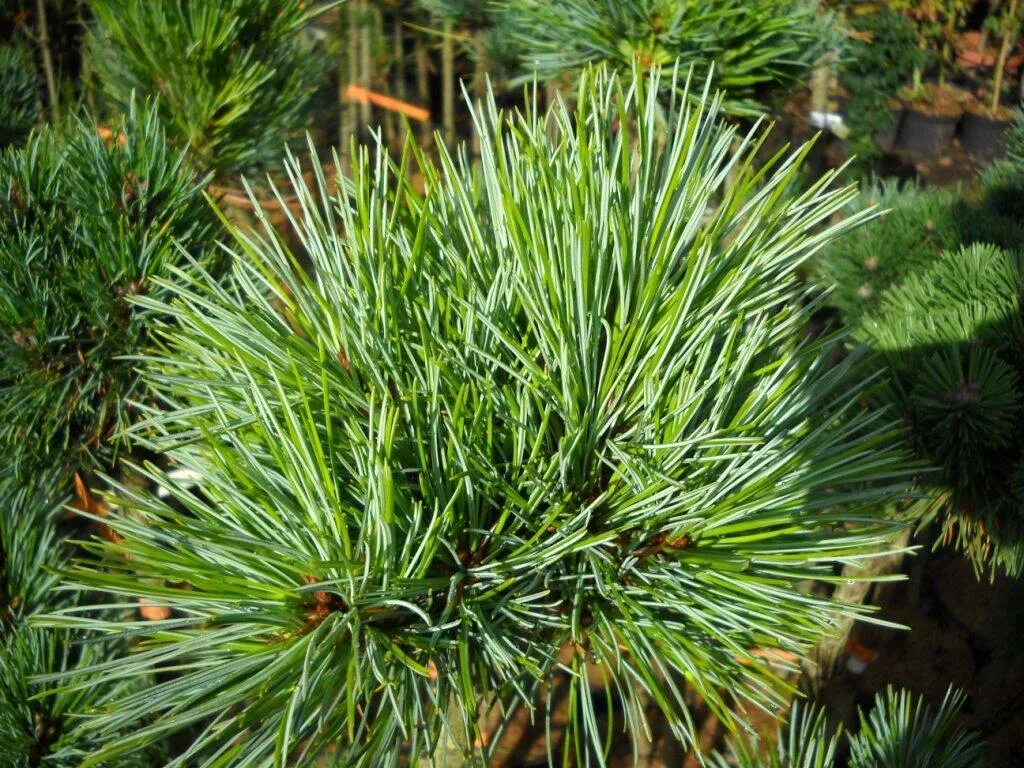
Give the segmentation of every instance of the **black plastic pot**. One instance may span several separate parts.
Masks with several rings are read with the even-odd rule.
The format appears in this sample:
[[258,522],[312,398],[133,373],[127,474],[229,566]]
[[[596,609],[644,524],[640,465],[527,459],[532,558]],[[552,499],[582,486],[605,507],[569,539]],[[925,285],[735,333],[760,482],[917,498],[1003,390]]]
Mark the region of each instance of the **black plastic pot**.
[[960,115],[933,115],[908,107],[905,111],[896,138],[894,148],[924,158],[933,158],[941,156],[949,146],[956,132],[961,119]]
[[894,149],[897,137],[899,133],[905,109],[901,106],[891,106],[891,123],[889,128],[883,131],[877,131],[874,138],[877,144],[883,153],[891,153]]
[[1004,134],[1009,125],[1009,121],[996,119],[983,114],[977,114],[969,111],[964,114],[960,128],[960,141],[964,151],[973,158],[991,161],[1000,157],[1005,153]]

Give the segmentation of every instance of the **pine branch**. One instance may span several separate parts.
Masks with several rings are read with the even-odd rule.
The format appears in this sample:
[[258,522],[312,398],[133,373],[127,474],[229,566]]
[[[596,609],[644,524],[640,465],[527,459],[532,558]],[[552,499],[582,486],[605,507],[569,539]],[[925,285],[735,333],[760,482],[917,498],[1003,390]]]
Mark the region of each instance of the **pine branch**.
[[1019,421],[1024,405],[1021,372],[1024,368],[1024,320],[1020,287],[1024,274],[1024,258],[990,246],[975,246],[941,254],[930,267],[914,273],[884,294],[876,315],[864,321],[860,336],[887,361],[893,376],[892,384],[880,392],[881,400],[904,416],[918,453],[941,470],[925,479],[939,500],[924,521],[940,518],[945,540],[957,542],[978,569],[1003,569],[1015,575],[1024,567],[1024,519],[1020,514],[1022,500],[1013,489],[1013,475],[1024,454]]
[[[75,604],[72,595],[58,589],[55,570],[66,564],[71,552],[57,528],[63,517],[62,476],[51,470],[28,479],[15,477],[7,468],[0,475],[0,764],[14,768],[33,768],[40,765],[71,768],[100,745],[75,729],[83,714],[92,714],[143,682],[140,678],[127,683],[96,679],[72,692],[52,683],[38,686],[37,676],[58,676],[66,682],[82,682],[81,669],[102,662],[112,649],[112,643],[87,643],[81,633],[37,628],[30,623],[39,613],[71,608]],[[140,759],[157,759],[160,751],[150,744]],[[115,768],[129,768],[138,762],[109,764]]]
[[822,710],[794,704],[786,730],[776,733],[773,749],[765,755],[759,743],[753,739],[729,745],[736,762],[729,762],[724,755],[716,755],[712,763],[713,768],[836,768],[843,764],[838,757],[840,744],[844,736],[849,745],[849,767],[855,768],[982,768],[986,765],[983,754],[983,744],[976,733],[965,731],[957,725],[955,719],[966,698],[963,693],[950,689],[934,711],[921,697],[916,697],[904,690],[896,691],[890,687],[885,693],[876,695],[870,711],[860,710],[860,729],[855,733],[845,733],[841,727],[830,733]]
[[11,145],[20,144],[25,139],[40,117],[37,108],[37,104],[40,94],[40,86],[31,57],[27,50],[21,45],[0,46],[0,151]]

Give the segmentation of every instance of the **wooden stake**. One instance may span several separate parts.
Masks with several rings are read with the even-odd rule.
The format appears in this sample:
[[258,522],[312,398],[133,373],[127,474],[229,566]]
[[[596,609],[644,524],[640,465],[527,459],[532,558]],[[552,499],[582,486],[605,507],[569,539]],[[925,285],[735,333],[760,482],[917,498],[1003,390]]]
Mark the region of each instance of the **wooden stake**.
[[57,86],[56,76],[52,58],[45,6],[45,0],[37,0],[38,43],[40,48],[50,105],[51,118],[56,122],[59,118],[59,92]]
[[[429,51],[424,43],[422,34],[418,34],[416,40],[414,55],[416,74],[416,83],[417,97],[420,104],[430,104],[429,74],[430,62]],[[431,144],[432,130],[430,124],[424,123],[420,131],[419,142],[421,147],[426,148]]]
[[1015,33],[1016,27],[1015,22],[1018,6],[1018,0],[1011,0],[1007,16],[1009,24],[1004,31],[1004,35],[995,68],[995,74],[993,82],[993,91],[991,111],[994,118],[1000,106],[1002,82],[1009,53],[1015,42]]
[[[80,42],[81,68],[81,79],[84,85],[85,103],[90,113],[96,114],[96,103],[92,70],[91,56],[87,46]],[[81,0],[76,3],[76,17],[79,28],[84,36],[87,27],[84,12],[84,4]]]
[[404,26],[400,8],[396,9],[392,24],[392,39],[394,63],[394,72],[393,76],[394,92],[399,102],[408,102],[408,96],[406,78],[407,74],[405,58],[404,39]]
[[[338,115],[338,158],[343,161],[347,159],[351,127],[349,119],[350,108],[346,101],[345,90],[349,80],[350,74],[346,65],[346,56],[339,52],[338,63],[338,82],[337,93]],[[348,32],[347,15],[346,11],[339,11],[338,15],[337,38],[340,41],[346,40]]]
[[445,143],[451,148],[455,145],[457,139],[455,123],[455,51],[454,26],[451,21],[444,21],[442,28],[442,120]]
[[[367,0],[359,0],[358,6],[360,29],[360,70],[358,78],[359,84],[369,88],[371,84],[373,65],[372,58],[372,36],[370,26],[367,22],[369,13]],[[371,121],[371,110],[368,102],[360,105],[360,130],[366,129]]]
[[[344,72],[343,78],[339,84],[339,99],[344,100],[344,89],[358,77],[359,59],[358,8],[354,5],[350,5],[347,10],[347,67]],[[341,159],[346,167],[340,170],[347,173],[351,168],[351,143],[354,138],[358,138],[361,134],[361,128],[358,123],[358,106],[354,103],[350,103],[344,108],[346,131],[342,138],[342,146]]]
[[[486,98],[487,84],[486,74],[488,66],[484,34],[483,30],[478,30],[474,36],[475,55],[474,60],[473,91],[473,100],[479,103]],[[474,158],[479,158],[481,151],[480,135],[474,129],[471,134],[471,151]]]

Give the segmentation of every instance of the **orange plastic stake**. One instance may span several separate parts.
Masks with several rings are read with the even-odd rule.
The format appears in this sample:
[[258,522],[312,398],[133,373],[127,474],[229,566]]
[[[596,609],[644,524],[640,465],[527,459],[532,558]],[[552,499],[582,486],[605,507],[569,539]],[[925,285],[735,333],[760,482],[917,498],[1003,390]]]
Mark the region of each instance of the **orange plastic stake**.
[[351,84],[347,86],[344,96],[348,99],[362,103],[369,103],[386,110],[397,112],[413,120],[426,123],[430,118],[429,110],[417,106],[386,95],[371,91],[361,86]]

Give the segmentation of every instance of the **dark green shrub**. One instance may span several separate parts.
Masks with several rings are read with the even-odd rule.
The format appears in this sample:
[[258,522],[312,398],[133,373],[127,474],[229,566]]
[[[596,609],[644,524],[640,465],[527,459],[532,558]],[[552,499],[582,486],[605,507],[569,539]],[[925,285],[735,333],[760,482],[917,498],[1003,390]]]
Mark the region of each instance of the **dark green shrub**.
[[[816,278],[831,290],[829,302],[839,310],[848,325],[856,328],[863,318],[875,310],[887,289],[932,264],[943,252],[974,244],[990,244],[1010,250],[1024,249],[1024,117],[1019,117],[1009,136],[1010,153],[1005,161],[996,164],[983,174],[979,183],[971,187],[923,188],[893,180],[869,182],[863,185],[860,195],[845,210],[846,215],[856,214],[874,206],[880,215],[860,231],[857,237],[841,239],[829,245],[815,262],[812,270]],[[1020,152],[1020,160],[1013,160],[1014,152]]]
[[626,73],[636,65],[642,69],[679,63],[684,71],[691,66],[698,81],[703,81],[714,68],[713,87],[724,92],[724,110],[733,115],[754,116],[764,113],[764,90],[777,86],[784,88],[804,82],[817,56],[829,48],[835,37],[831,17],[823,13],[817,0],[609,0],[511,0],[501,6],[508,17],[505,29],[520,54],[522,69],[547,81],[577,70],[589,63],[604,63]]
[[106,142],[93,124],[82,124],[67,138],[48,131],[34,135],[23,148],[11,149],[0,158],[0,445],[11,464],[108,467],[119,445],[116,433],[133,419],[131,401],[142,404],[149,399],[130,358],[148,344],[147,318],[128,302],[131,296],[163,292],[156,279],[168,274],[169,265],[186,263],[180,245],[201,257],[211,254],[216,222],[201,193],[203,181],[183,164],[183,154],[168,147],[154,111],[148,109],[131,113]]
[[1024,568],[1024,497],[1020,496],[1024,426],[1020,414],[1024,399],[1024,331],[1021,316],[1021,256],[1024,246],[1024,121],[1019,114],[1009,133],[1007,158],[987,171],[975,187],[941,190],[877,184],[866,187],[850,213],[877,204],[889,211],[865,227],[858,236],[832,244],[814,266],[817,274],[832,291],[830,299],[858,339],[876,351],[891,372],[891,384],[877,404],[893,406],[906,422],[919,455],[939,469],[923,481],[936,495],[926,520],[939,519],[943,534],[940,540],[959,544],[977,567],[1017,574]]
[[936,499],[929,517],[940,519],[945,539],[957,542],[979,569],[986,565],[1018,575],[1024,568],[1024,502],[1015,487],[1024,452],[1024,257],[990,246],[976,245],[942,254],[933,264],[916,272],[885,293],[876,313],[863,319],[858,335],[867,345],[884,357],[893,376],[884,396],[905,420],[918,453],[941,471],[926,476],[924,483],[934,488]]
[[958,190],[921,189],[895,181],[876,181],[863,187],[858,197],[847,206],[845,214],[850,215],[875,207],[884,213],[860,230],[856,237],[844,238],[830,244],[813,266],[817,276],[831,289],[830,302],[839,309],[848,325],[856,327],[866,315],[876,309],[885,291],[915,270],[927,266],[945,250],[959,246],[960,234],[953,212],[960,199]]
[[225,176],[278,164],[287,140],[300,134],[309,122],[306,107],[318,88],[316,59],[310,46],[300,39],[299,32],[324,6],[302,0],[112,0],[95,0],[89,4],[100,23],[91,36],[90,49],[101,88],[115,104],[125,108],[135,95],[158,99],[160,115],[171,137],[188,145],[198,167]]
[[39,83],[34,64],[29,53],[21,46],[2,45],[0,49],[0,150],[12,144],[22,143],[38,120],[37,106],[39,98]]
[[[1002,228],[1008,226],[1016,226],[1018,240],[1014,243],[1014,247],[1024,247],[1024,216],[1024,110],[1017,109],[1009,128],[1004,136],[1006,154],[1003,160],[992,165],[983,172],[981,186],[985,208],[993,213],[989,218],[998,217]],[[977,228],[982,229],[986,221]]]

